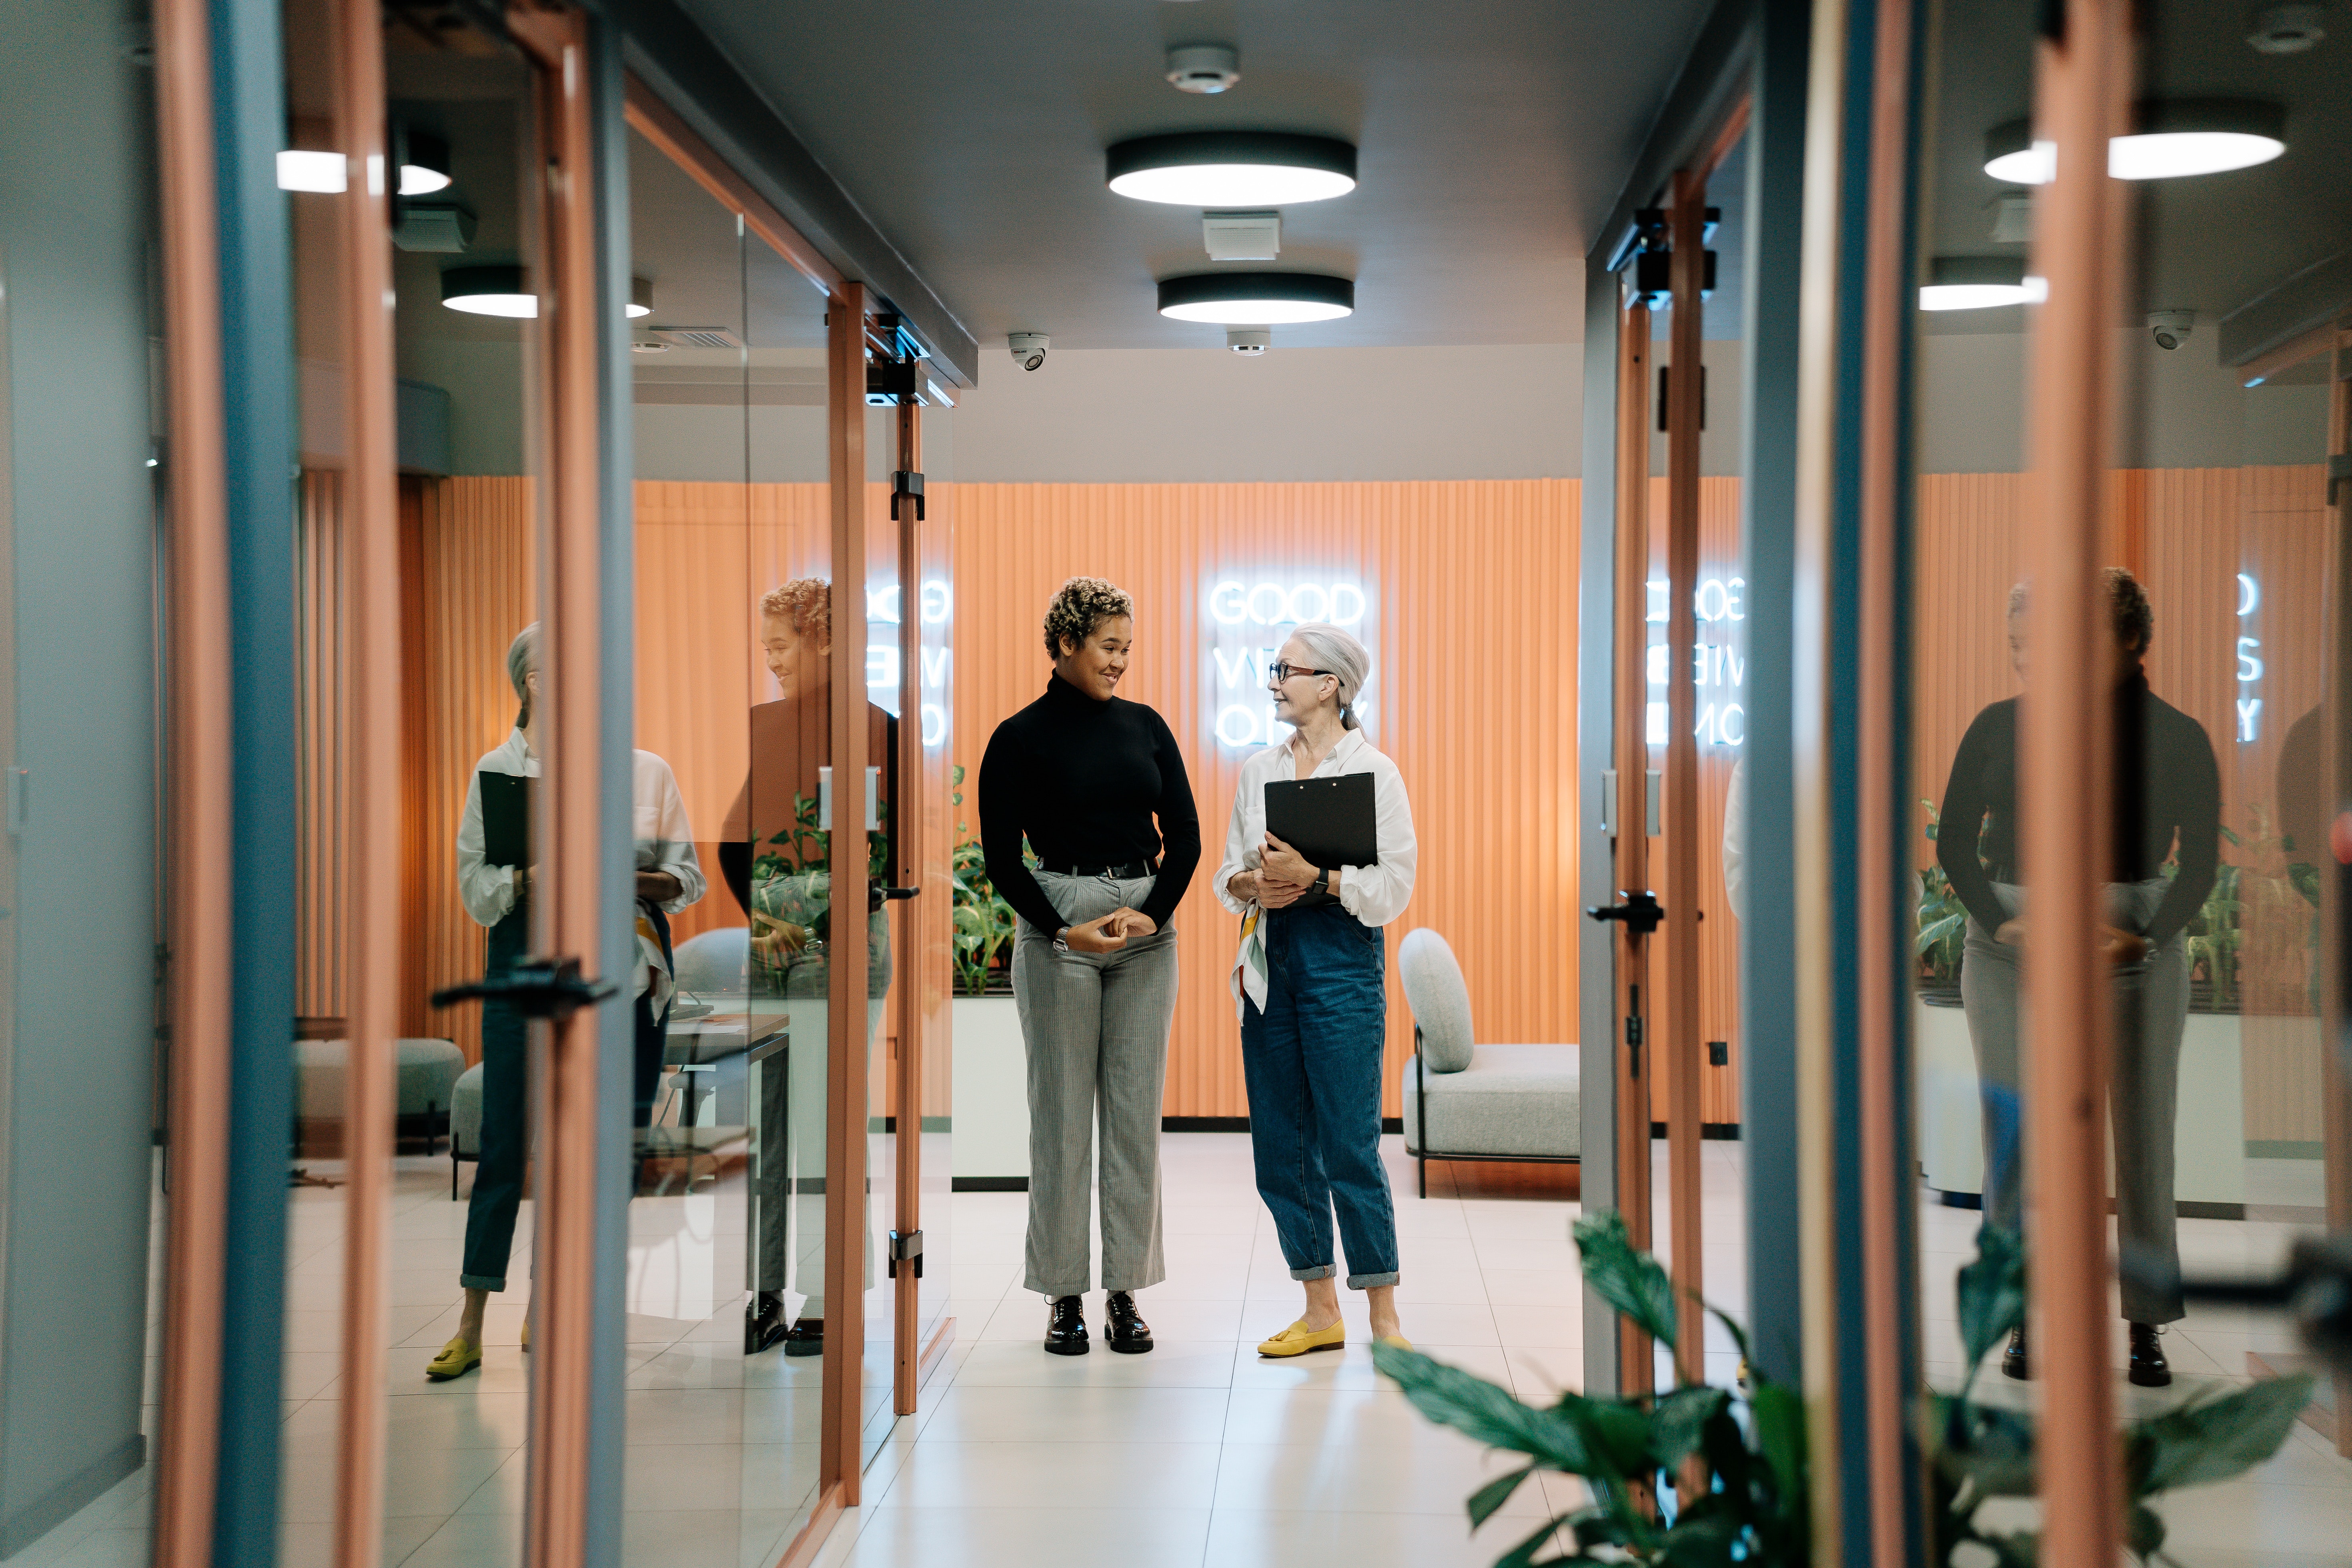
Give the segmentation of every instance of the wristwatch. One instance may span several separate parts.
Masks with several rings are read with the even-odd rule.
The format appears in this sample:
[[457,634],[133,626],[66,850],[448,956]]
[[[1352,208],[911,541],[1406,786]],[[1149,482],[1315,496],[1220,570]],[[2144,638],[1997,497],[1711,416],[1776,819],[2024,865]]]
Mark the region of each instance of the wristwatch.
[[1317,877],[1311,889],[1318,893],[1328,893],[1329,882],[1329,868],[1318,868]]
[[1066,943],[1067,926],[1057,931],[1053,940],[1053,948],[1057,953],[1069,954],[1074,951]]

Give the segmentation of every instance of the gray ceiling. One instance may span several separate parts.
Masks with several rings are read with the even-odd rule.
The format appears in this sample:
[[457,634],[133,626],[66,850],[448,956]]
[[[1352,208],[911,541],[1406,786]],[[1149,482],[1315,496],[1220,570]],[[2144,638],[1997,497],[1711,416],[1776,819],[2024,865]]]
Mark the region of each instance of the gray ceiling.
[[[1207,268],[1197,210],[1132,202],[1106,191],[1101,154],[1110,142],[1146,132],[1216,128],[1302,131],[1343,136],[1360,146],[1360,186],[1349,196],[1285,210],[1281,268],[1335,271],[1358,280],[1357,314],[1338,323],[1277,330],[1277,342],[1296,345],[1546,343],[1580,336],[1581,256],[1611,207],[1707,8],[1702,0],[1652,0],[1639,6],[1539,0],[1008,0],[903,5],[685,0],[688,9],[990,352],[1013,330],[1051,332],[1056,348],[1184,348],[1222,342],[1222,329],[1163,321],[1155,314],[1155,279]],[[1214,99],[1181,94],[1160,79],[1167,47],[1184,42],[1229,42],[1240,49],[1242,83]]]
[[[2200,312],[2198,332],[2214,331],[2221,318],[2310,265],[2352,247],[2352,200],[2347,200],[2346,172],[2352,164],[2352,13],[2335,4],[2324,15],[2329,35],[2317,47],[2296,55],[2263,55],[2247,46],[2248,8],[2205,0],[2152,0],[2141,8],[2141,97],[2251,97],[2285,105],[2287,152],[2269,163],[2225,174],[2135,184],[2132,221],[2132,278],[2116,306],[2117,324],[2137,325],[2149,310],[2191,309]],[[2023,255],[2027,247],[1991,241],[1992,205],[2008,187],[1983,174],[1983,137],[1990,129],[2027,113],[2032,98],[2035,0],[1950,0],[1945,7],[1933,99],[1937,108],[1929,150],[1929,249],[1933,255]],[[1935,314],[1925,319],[1931,332],[2014,332],[2024,329],[2022,308]]]

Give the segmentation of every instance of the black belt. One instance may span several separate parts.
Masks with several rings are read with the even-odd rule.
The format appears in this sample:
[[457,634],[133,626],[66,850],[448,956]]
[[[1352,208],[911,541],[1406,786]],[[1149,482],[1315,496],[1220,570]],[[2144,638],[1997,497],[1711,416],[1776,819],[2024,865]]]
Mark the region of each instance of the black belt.
[[1156,875],[1157,867],[1154,861],[1148,859],[1116,865],[1063,865],[1043,864],[1039,868],[1052,874],[1082,878],[1103,877],[1118,879],[1137,879]]

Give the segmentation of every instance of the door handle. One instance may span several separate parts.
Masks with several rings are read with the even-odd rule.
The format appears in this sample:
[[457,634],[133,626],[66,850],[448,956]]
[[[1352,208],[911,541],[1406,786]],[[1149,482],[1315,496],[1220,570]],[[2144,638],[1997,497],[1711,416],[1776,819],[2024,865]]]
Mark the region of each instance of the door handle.
[[1587,910],[1588,916],[1597,921],[1622,921],[1630,934],[1645,935],[1654,933],[1666,915],[1651,890],[1644,889],[1634,892],[1620,891],[1618,904],[1591,907]]
[[921,890],[920,886],[904,887],[892,887],[885,886],[877,889],[886,900],[910,900],[918,896]]
[[593,1006],[619,994],[618,984],[592,982],[581,976],[579,958],[528,958],[503,973],[489,975],[434,993],[429,1000],[435,1008],[444,1008],[467,1000],[501,1000],[521,1016],[562,1021],[584,1006]]

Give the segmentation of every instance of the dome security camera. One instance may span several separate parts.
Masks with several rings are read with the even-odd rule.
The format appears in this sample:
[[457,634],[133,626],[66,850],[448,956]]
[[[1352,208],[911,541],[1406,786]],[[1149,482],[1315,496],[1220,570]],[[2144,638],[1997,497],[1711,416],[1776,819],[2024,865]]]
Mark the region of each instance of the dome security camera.
[[2322,5],[2305,0],[2291,0],[2287,4],[2257,5],[2250,18],[2247,44],[2260,54],[2279,55],[2305,52],[2314,47],[2326,37]]
[[2146,321],[2158,347],[2167,351],[2176,350],[2192,332],[2196,317],[2195,310],[2165,310],[2149,313]]
[[1240,79],[1237,50],[1227,45],[1194,45],[1171,48],[1167,60],[1166,79],[1181,91],[1199,95],[1216,95],[1232,89]]
[[1045,362],[1050,344],[1049,334],[1017,331],[1008,335],[1008,347],[1013,356],[1024,371],[1034,372]]

